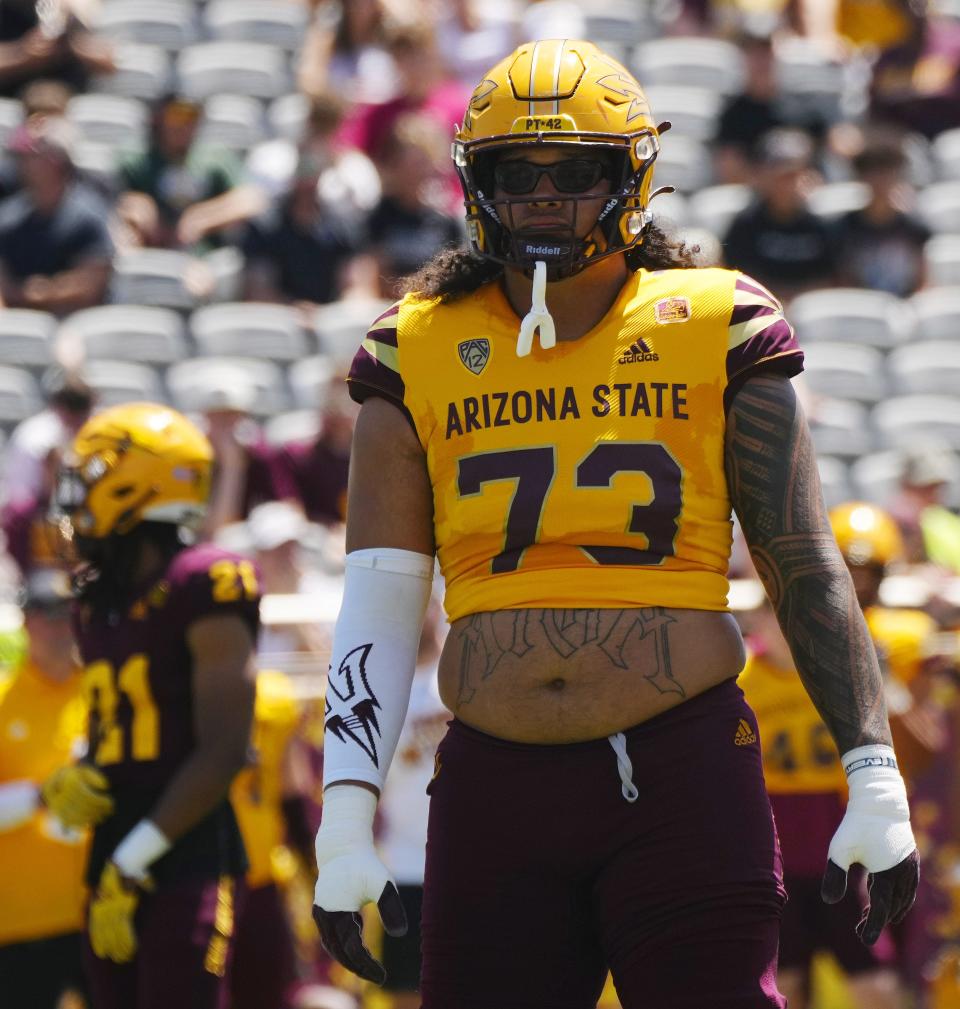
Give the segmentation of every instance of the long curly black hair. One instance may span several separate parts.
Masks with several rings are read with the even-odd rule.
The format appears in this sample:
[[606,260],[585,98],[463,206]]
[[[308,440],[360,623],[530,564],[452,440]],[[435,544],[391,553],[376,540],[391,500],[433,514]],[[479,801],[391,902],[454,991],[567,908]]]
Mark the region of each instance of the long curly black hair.
[[[438,298],[444,303],[456,300],[499,278],[503,273],[505,266],[479,256],[466,248],[448,249],[441,251],[417,272],[405,279],[403,293],[416,293],[429,298]],[[699,247],[689,245],[655,221],[648,226],[642,245],[625,253],[628,268],[634,271],[642,268],[650,270],[696,267]]]

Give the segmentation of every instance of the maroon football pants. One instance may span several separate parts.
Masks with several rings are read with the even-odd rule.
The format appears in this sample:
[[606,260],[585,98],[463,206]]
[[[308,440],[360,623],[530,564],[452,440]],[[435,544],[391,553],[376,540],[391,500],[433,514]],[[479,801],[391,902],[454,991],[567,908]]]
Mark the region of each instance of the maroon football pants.
[[421,989],[424,1009],[594,1009],[609,967],[624,1009],[784,1009],[775,983],[778,929],[784,898],[778,845],[763,779],[756,721],[732,679],[624,733],[639,796],[632,804],[624,798],[617,758],[608,739],[557,747],[501,742],[455,721],[439,749],[439,774],[433,779],[422,925],[423,960]]
[[142,897],[135,918],[138,948],[133,961],[120,965],[95,956],[85,934],[84,963],[92,995],[93,1009],[227,1009],[229,992],[228,976],[232,956],[234,921],[238,903],[242,902],[242,885],[229,877],[220,878],[196,877],[185,879]]

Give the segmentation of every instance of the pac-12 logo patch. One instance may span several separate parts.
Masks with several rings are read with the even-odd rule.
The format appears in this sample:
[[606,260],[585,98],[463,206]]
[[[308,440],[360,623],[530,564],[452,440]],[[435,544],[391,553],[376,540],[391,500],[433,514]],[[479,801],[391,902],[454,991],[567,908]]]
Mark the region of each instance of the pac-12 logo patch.
[[484,369],[490,357],[490,347],[489,340],[485,338],[475,338],[458,343],[458,350],[461,361],[472,373],[479,375]]
[[663,299],[655,304],[655,314],[656,322],[660,324],[666,324],[686,322],[691,318],[690,299],[680,296]]

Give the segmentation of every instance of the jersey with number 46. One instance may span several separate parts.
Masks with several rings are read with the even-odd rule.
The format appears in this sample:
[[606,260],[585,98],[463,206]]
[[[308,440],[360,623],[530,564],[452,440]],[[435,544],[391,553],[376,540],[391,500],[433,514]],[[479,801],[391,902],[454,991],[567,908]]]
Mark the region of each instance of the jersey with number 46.
[[802,355],[776,297],[749,277],[724,269],[680,269],[632,274],[605,318],[585,337],[517,357],[518,320],[497,282],[447,304],[410,294],[376,321],[353,362],[349,380],[355,400],[376,394],[394,400],[409,416],[425,452],[433,488],[435,537],[447,588],[445,604],[450,619],[499,608],[669,606],[722,611],[727,606],[727,569],[731,538],[731,509],[723,462],[726,409],[735,384],[757,367],[776,367],[790,375],[802,370]]
[[[89,704],[88,759],[104,772],[116,807],[115,814],[97,829],[92,862],[98,862],[140,817],[148,814],[155,800],[195,747],[192,658],[186,635],[191,624],[207,616],[235,614],[246,623],[255,641],[259,624],[259,590],[256,571],[251,561],[208,544],[184,549],[173,557],[163,574],[130,599],[127,610],[112,621],[79,607],[76,619],[77,637],[84,668],[84,690]],[[228,830],[210,831],[226,837],[237,833],[230,812]],[[226,867],[221,858],[215,864]]]

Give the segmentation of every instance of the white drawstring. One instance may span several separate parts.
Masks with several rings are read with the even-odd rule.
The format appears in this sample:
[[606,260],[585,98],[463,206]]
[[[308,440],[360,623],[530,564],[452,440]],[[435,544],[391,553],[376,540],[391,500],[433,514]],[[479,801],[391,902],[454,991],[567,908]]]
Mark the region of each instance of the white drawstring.
[[554,322],[546,306],[545,297],[547,278],[546,262],[536,261],[534,268],[534,275],[532,285],[532,307],[522,321],[518,336],[517,355],[521,357],[530,355],[534,334],[539,328],[541,349],[549,349],[555,346],[556,338]]
[[633,771],[632,763],[627,752],[625,735],[621,732],[606,737],[616,755],[617,761],[617,766],[621,781],[621,789],[624,799],[631,803],[637,800],[639,792],[632,779]]

